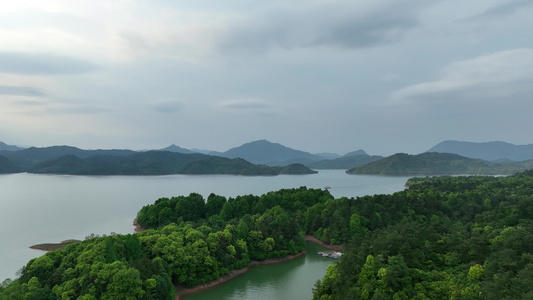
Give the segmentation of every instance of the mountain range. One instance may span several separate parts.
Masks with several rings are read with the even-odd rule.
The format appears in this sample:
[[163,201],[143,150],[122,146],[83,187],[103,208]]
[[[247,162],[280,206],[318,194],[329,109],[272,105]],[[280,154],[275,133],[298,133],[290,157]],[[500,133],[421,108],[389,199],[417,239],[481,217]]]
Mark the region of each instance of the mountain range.
[[349,174],[368,174],[391,175],[464,175],[510,175],[533,167],[533,160],[528,160],[520,162],[512,162],[508,161],[492,162],[480,159],[470,158],[450,153],[426,152],[418,155],[411,155],[403,153],[398,153],[371,163],[350,169],[346,172]]
[[[206,153],[210,155],[229,158],[241,158],[255,164],[262,164],[270,166],[283,166],[296,163],[305,165],[314,169],[347,169],[374,161],[384,157],[378,156],[369,156],[365,151],[360,149],[346,154],[342,156],[334,153],[324,153],[314,154],[307,152],[290,148],[283,145],[265,140],[259,140],[243,144],[243,145],[232,148],[224,152],[210,151],[203,150],[202,153]],[[174,145],[161,149],[163,151],[169,151],[181,153],[193,153],[197,151],[187,149]]]
[[[417,155],[411,155],[400,153],[386,157],[368,154],[363,150],[352,151],[342,156],[334,153],[315,154],[290,148],[283,145],[265,140],[258,140],[235,147],[223,152],[183,148],[174,144],[162,149],[146,151],[120,150],[85,150],[69,146],[56,146],[41,148],[32,147],[24,149],[0,142],[0,173],[9,173],[25,171],[39,173],[92,174],[204,174],[220,173],[225,174],[270,175],[286,172],[310,173],[312,169],[345,169],[350,174],[509,174],[532,166],[529,160],[533,160],[533,145],[515,145],[503,142],[478,143],[455,141],[444,141],[434,146],[427,152]],[[289,168],[283,167],[293,165]]]
[[305,174],[317,173],[301,164],[292,164],[285,166],[270,166],[254,164],[241,158],[230,158],[194,153],[179,153],[175,151],[182,149],[174,145],[169,149],[174,151],[154,151],[110,150],[85,150],[69,146],[55,146],[40,148],[34,147],[18,150],[0,150],[0,173],[15,173],[20,172],[83,175],[153,175],[176,174],[218,174],[251,175]]
[[533,144],[523,145],[516,145],[504,142],[498,141],[477,143],[460,141],[449,140],[439,143],[427,151],[429,152],[452,153],[471,158],[477,158],[489,161],[504,160],[521,161],[533,159]]

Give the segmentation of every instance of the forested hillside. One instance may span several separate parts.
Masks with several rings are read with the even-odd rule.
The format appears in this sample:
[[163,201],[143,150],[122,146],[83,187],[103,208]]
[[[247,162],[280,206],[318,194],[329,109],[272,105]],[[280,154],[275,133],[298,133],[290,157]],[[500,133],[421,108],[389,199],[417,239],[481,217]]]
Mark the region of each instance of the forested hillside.
[[307,207],[332,200],[332,196],[326,191],[301,188],[273,192],[260,196],[250,195],[227,199],[211,193],[206,202],[199,194],[169,198],[162,198],[140,210],[137,218],[138,222],[149,230],[129,235],[116,235],[89,239],[46,254],[29,262],[23,269],[21,277],[5,287],[0,287],[0,299],[173,299],[175,293],[173,284],[192,286],[214,280],[232,270],[246,266],[253,260],[280,257],[301,252],[305,247],[303,231],[301,226]]
[[504,177],[450,177],[420,178],[409,180],[409,190],[391,195],[382,195],[360,198],[355,201],[347,200],[351,216],[350,228],[351,234],[346,253],[338,264],[330,267],[322,281],[317,283],[314,290],[314,299],[533,299],[533,171],[527,171],[516,176]]
[[143,207],[137,215],[137,222],[147,230],[134,234],[92,238],[32,260],[23,268],[21,277],[0,289],[0,299],[173,299],[174,285],[193,286],[216,279],[255,260],[280,257],[300,252],[304,247],[304,234],[311,234],[327,243],[344,245],[345,252],[338,264],[330,266],[322,281],[317,282],[313,292],[315,299],[532,299],[533,292],[533,170],[507,177],[482,176],[415,178],[409,180],[407,190],[393,194],[334,199],[327,191],[307,188],[287,189],[260,195],[245,195],[227,199],[212,193],[206,200],[199,194],[158,199],[154,204]]
[[408,175],[412,176],[423,175],[462,175],[466,174],[475,175],[510,175],[533,167],[533,160],[518,162],[491,162],[483,160],[464,157],[456,154],[446,153],[427,152],[416,155],[411,155],[403,153],[398,153],[382,159],[357,167],[348,170],[347,174],[369,174],[392,175]]
[[2,152],[6,155],[0,155],[0,173],[11,173],[24,172],[44,174],[95,175],[156,175],[179,174],[221,174],[244,175],[312,174],[316,172],[300,164],[296,164],[280,167],[274,167],[263,165],[257,165],[240,158],[232,159],[195,153],[188,154],[165,151],[154,151],[136,152],[129,150],[84,150],[67,146],[56,146],[44,148],[30,148],[18,151]]

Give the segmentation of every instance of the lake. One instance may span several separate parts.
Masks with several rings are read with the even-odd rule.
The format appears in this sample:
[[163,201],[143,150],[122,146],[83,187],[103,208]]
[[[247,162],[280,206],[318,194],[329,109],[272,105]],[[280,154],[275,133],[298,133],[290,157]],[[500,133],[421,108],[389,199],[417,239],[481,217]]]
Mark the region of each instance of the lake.
[[132,222],[140,208],[162,197],[185,195],[196,192],[206,197],[211,193],[231,197],[248,194],[259,195],[284,188],[297,188],[304,185],[310,188],[332,187],[328,190],[335,198],[359,196],[394,192],[402,189],[408,177],[348,175],[342,170],[320,170],[318,174],[305,175],[255,176],[210,175],[123,176],[87,176],[20,174],[0,175],[0,282],[7,278],[16,278],[15,273],[32,258],[42,255],[42,251],[30,249],[31,245],[50,242],[59,242],[69,239],[83,239],[90,234],[133,233]]

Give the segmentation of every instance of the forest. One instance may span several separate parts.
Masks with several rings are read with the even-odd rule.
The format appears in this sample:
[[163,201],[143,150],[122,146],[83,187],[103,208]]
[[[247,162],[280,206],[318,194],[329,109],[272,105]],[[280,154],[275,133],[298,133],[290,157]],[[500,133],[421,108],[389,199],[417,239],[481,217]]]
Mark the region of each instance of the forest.
[[3,283],[0,289],[0,299],[173,299],[176,287],[189,287],[208,282],[257,260],[281,257],[304,250],[304,234],[311,234],[327,243],[343,245],[346,251],[338,263],[329,267],[323,279],[317,282],[313,290],[313,299],[532,299],[533,292],[533,170],[506,177],[479,176],[411,178],[407,183],[408,189],[393,194],[334,199],[326,190],[302,188],[273,191],[260,196],[246,195],[229,198],[212,194],[205,199],[198,194],[160,199],[138,211],[137,221],[145,230],[139,233],[91,238],[33,259],[22,269],[20,278]]
[[408,181],[409,190],[389,195],[369,196],[346,201],[351,214],[350,226],[351,234],[349,240],[344,240],[348,249],[338,264],[329,267],[323,279],[315,284],[314,299],[324,300],[329,299],[533,299],[533,170],[506,177],[483,177],[479,176],[453,177],[413,178]]

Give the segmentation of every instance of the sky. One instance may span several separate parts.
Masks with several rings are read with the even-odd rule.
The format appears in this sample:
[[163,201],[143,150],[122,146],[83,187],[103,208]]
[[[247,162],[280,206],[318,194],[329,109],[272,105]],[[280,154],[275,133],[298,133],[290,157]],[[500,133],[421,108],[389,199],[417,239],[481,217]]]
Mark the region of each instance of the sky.
[[533,124],[533,0],[414,0],[410,1],[390,0],[274,0],[270,1],[218,0],[137,1],[133,0],[46,0],[0,1],[0,141],[13,145],[45,147],[55,145],[70,145],[85,149],[159,149],[174,144],[181,147],[222,151],[256,140],[264,139],[296,149],[316,153],[329,152],[343,154],[360,149],[374,155],[389,155],[400,152],[418,154],[447,139],[476,142],[503,141],[515,144],[531,144]]

